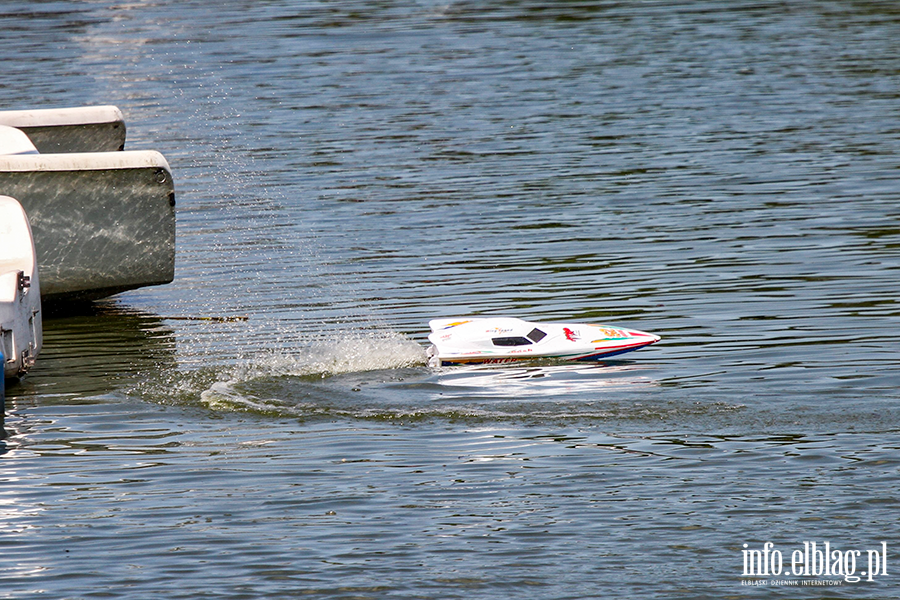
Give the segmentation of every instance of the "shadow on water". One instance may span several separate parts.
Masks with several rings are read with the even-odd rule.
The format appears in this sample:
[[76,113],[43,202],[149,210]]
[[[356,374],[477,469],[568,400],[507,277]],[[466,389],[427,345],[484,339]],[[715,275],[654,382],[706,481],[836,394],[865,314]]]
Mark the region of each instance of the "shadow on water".
[[54,313],[44,320],[43,346],[35,368],[24,378],[7,388],[7,409],[11,410],[39,399],[42,405],[55,400],[70,403],[103,396],[125,386],[133,385],[148,373],[161,371],[175,366],[175,336],[160,316],[119,306],[113,303],[100,303],[81,307],[76,312]]

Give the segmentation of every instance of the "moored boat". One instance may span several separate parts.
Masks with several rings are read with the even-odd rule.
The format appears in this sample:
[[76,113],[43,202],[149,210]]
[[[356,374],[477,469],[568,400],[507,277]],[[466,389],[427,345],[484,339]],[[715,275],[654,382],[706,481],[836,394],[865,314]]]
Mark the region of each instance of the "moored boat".
[[0,124],[16,128],[25,133],[40,153],[103,152],[119,151],[125,148],[126,128],[122,112],[116,106],[87,106],[67,108],[50,108],[0,111]]
[[33,365],[42,345],[41,299],[36,257],[28,218],[21,206],[15,199],[7,196],[0,196],[0,352],[3,356],[4,378],[20,377]]
[[166,159],[156,151],[124,151],[41,154],[22,131],[0,124],[0,192],[16,198],[28,214],[43,279],[44,302],[90,301],[139,287],[169,283],[174,277],[175,239],[175,196],[172,176]]

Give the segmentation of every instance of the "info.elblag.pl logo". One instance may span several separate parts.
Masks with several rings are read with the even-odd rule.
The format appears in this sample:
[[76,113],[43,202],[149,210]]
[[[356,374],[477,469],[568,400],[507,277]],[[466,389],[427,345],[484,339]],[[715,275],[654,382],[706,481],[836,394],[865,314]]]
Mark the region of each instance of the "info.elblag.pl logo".
[[[871,582],[888,575],[887,566],[887,543],[882,541],[877,549],[858,550],[854,549],[844,550],[835,547],[828,541],[821,543],[805,541],[802,548],[798,547],[788,553],[775,548],[773,542],[766,542],[761,549],[750,549],[748,544],[743,544],[743,577],[797,577],[842,578],[833,582],[838,584],[842,582],[855,583],[864,579]],[[793,582],[774,582],[775,583],[798,585],[801,581]],[[756,581],[755,584],[767,583]]]

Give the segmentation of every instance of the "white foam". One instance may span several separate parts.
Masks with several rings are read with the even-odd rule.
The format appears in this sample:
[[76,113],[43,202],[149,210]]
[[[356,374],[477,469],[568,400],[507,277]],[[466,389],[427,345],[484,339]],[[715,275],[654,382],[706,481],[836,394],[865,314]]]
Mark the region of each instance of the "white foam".
[[293,352],[267,352],[242,362],[220,374],[220,379],[201,392],[199,397],[208,407],[216,409],[239,407],[245,409],[264,412],[276,408],[267,401],[263,401],[237,388],[240,384],[267,377],[302,377],[319,376],[323,378],[339,374],[403,368],[426,365],[425,349],[405,336],[391,332],[360,332],[333,339],[320,340]]

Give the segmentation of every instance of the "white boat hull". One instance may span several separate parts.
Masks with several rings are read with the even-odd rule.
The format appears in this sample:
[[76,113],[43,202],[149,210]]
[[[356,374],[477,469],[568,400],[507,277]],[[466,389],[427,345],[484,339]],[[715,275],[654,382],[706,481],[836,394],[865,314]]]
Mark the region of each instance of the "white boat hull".
[[175,244],[175,193],[168,163],[160,153],[153,150],[62,154],[32,154],[0,155],[0,190],[18,199],[30,218],[43,279],[44,301],[93,300],[138,287],[170,283],[174,276]]
[[139,287],[169,283],[174,279],[175,238],[175,193],[169,165],[160,153],[153,151],[123,151],[125,130],[121,112],[116,107],[85,107],[81,108],[17,111],[0,111],[0,191],[18,199],[30,218],[43,281],[44,303],[94,300]]
[[0,350],[3,356],[4,378],[21,377],[33,364],[42,346],[42,328],[40,288],[35,251],[30,226],[25,212],[16,200],[7,196],[0,196]]
[[122,112],[116,106],[89,106],[81,107],[0,111],[0,124],[20,129],[28,136],[41,154],[83,152],[111,152],[123,150],[125,145],[126,128]]
[[550,359],[584,361],[596,361],[642,348],[660,340],[659,336],[641,331],[603,325],[559,323],[537,323],[515,318],[486,318],[438,319],[429,322],[432,332],[428,337],[432,344],[429,349],[430,365],[443,365],[486,363],[500,363],[540,359]]

